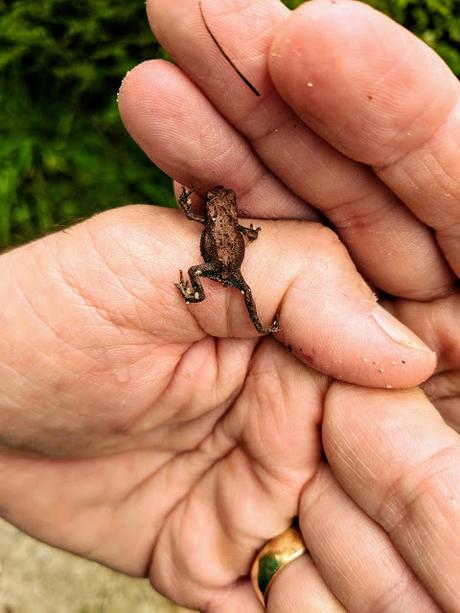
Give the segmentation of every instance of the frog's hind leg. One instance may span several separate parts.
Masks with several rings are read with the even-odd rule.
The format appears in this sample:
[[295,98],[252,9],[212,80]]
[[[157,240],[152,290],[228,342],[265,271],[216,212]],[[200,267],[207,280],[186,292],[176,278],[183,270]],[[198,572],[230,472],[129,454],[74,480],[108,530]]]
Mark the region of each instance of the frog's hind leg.
[[262,334],[268,334],[277,332],[279,329],[279,314],[276,315],[271,327],[264,327],[260,321],[255,303],[252,296],[252,291],[245,281],[241,273],[233,273],[227,280],[227,284],[235,287],[241,291],[250,317],[257,331]]
[[211,263],[204,263],[200,265],[192,266],[188,271],[190,282],[184,279],[182,270],[180,270],[180,282],[175,284],[180,291],[186,303],[197,303],[203,301],[205,298],[205,293],[200,278],[202,276],[216,280],[220,280],[219,271],[215,265]]

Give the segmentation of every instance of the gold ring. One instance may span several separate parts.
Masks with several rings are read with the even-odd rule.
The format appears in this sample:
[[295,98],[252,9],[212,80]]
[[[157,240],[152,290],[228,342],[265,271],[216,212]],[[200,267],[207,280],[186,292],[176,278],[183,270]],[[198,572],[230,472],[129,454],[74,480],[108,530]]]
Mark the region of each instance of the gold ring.
[[252,585],[259,599],[264,606],[266,605],[270,588],[276,575],[291,562],[302,556],[306,551],[306,547],[298,527],[291,526],[287,530],[268,542],[259,552],[253,564],[251,571],[251,579]]

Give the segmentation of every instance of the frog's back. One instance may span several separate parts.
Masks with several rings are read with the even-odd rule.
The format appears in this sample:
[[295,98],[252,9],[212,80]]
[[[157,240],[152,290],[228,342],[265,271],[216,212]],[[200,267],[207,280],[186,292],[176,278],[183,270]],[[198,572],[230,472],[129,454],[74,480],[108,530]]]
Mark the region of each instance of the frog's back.
[[211,262],[217,265],[222,272],[229,272],[239,270],[244,258],[245,248],[244,239],[238,228],[238,224],[236,220],[230,216],[219,216],[215,221],[211,221],[204,230],[201,237],[201,253],[205,262]]

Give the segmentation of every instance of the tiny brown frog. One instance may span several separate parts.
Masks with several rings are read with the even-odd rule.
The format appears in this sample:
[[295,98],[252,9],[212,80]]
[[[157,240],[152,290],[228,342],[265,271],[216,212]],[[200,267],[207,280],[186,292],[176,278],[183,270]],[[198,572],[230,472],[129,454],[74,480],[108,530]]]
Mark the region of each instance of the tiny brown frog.
[[224,287],[231,286],[238,288],[242,293],[250,317],[257,331],[263,335],[279,331],[279,315],[276,316],[271,327],[264,327],[260,322],[250,288],[245,281],[240,270],[245,254],[245,237],[250,241],[257,239],[260,228],[254,228],[251,223],[249,228],[243,226],[238,223],[236,195],[234,191],[221,186],[217,186],[206,193],[205,212],[205,217],[195,214],[192,210],[192,203],[190,197],[194,190],[187,191],[184,187],[179,200],[179,205],[185,213],[188,219],[201,223],[205,226],[201,236],[200,249],[205,263],[191,267],[188,271],[190,282],[185,281],[181,269],[179,283],[175,284],[187,303],[196,303],[205,300],[205,294],[200,279],[203,276],[222,283]]

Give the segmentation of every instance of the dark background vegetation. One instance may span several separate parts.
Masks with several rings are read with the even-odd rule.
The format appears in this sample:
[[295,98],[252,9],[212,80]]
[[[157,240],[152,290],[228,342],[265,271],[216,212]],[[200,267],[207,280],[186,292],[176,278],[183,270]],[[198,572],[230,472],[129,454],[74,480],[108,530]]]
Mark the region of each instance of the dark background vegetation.
[[[128,202],[148,202],[172,205],[173,200],[170,182],[129,139],[118,117],[116,95],[121,79],[128,70],[144,59],[166,56],[153,39],[146,21],[144,0],[85,0],[81,2],[62,0],[0,0],[0,248],[25,241],[98,211]],[[408,27],[438,51],[456,73],[460,76],[460,0],[367,0],[369,4],[387,13]],[[284,0],[291,9],[304,0]]]

